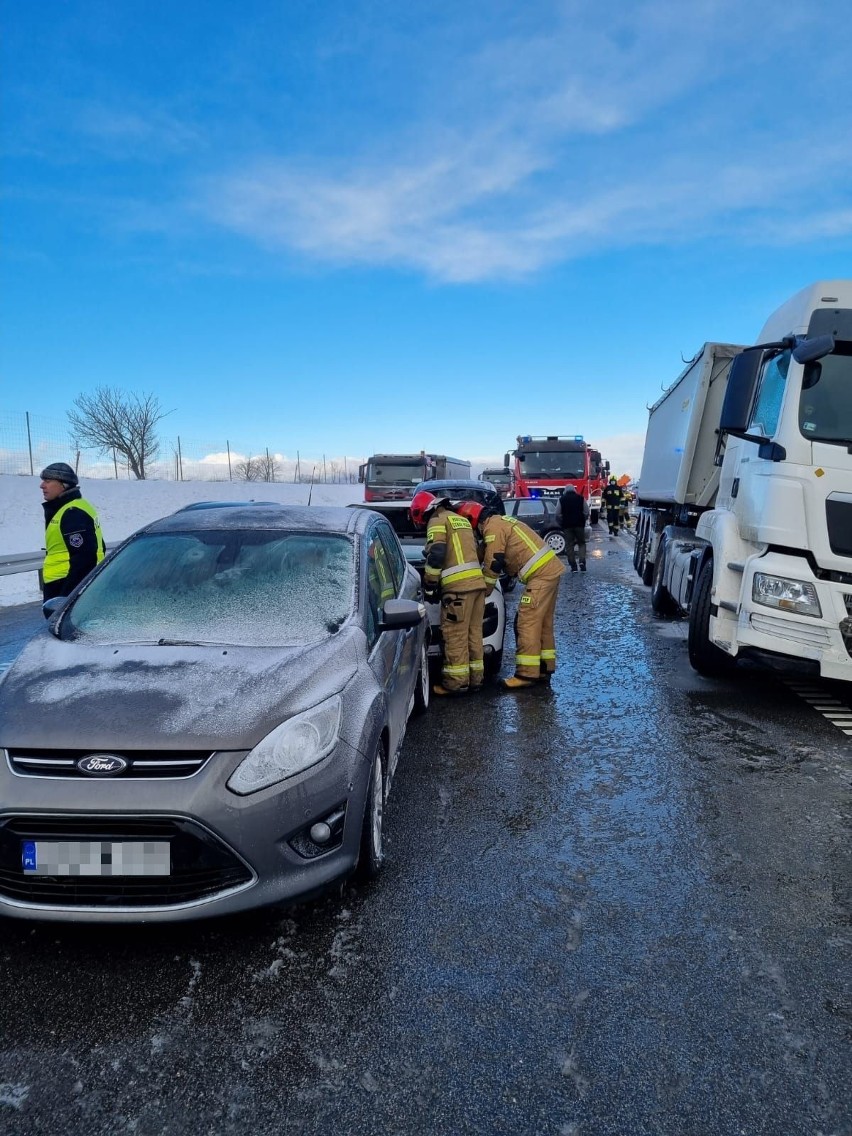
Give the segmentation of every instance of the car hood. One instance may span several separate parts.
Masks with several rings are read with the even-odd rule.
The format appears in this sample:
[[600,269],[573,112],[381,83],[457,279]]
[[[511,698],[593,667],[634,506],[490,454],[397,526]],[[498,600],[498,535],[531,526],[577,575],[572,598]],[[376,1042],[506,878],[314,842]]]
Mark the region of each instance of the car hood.
[[353,626],[320,643],[295,647],[208,647],[137,645],[92,645],[57,640],[46,630],[31,641],[0,683],[0,747],[80,749],[121,748],[241,750],[250,748],[284,719],[342,690],[353,678],[365,649],[363,632]]

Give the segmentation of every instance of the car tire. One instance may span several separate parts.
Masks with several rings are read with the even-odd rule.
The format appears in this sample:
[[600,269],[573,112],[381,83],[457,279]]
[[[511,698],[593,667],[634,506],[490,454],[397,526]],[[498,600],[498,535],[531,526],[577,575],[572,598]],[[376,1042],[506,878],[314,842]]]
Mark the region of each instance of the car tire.
[[736,664],[736,660],[711,642],[709,635],[709,622],[711,611],[711,604],[713,569],[712,560],[708,560],[700,571],[690,609],[688,636],[688,652],[691,665],[700,674],[706,677],[718,677],[728,674]]
[[363,880],[373,880],[379,875],[383,864],[383,849],[382,830],[384,799],[385,746],[383,742],[379,741],[374,752],[365,805],[357,870],[358,877]]
[[485,656],[484,665],[485,673],[487,677],[492,677],[498,674],[501,670],[503,659],[503,648],[499,650],[491,653]]
[[431,681],[427,642],[425,636],[421,649],[419,670],[415,681],[414,700],[414,714],[419,715],[425,713],[429,706],[431,693]]
[[557,555],[563,555],[567,547],[567,541],[563,532],[559,530],[553,530],[545,534],[544,541]]

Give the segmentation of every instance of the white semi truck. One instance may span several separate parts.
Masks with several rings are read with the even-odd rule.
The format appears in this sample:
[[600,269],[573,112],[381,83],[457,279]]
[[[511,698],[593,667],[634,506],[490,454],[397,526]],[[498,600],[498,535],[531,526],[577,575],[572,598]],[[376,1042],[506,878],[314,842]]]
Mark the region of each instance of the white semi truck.
[[741,657],[781,666],[792,664],[828,679],[852,681],[852,280],[819,282],[797,293],[768,319],[755,346],[708,343],[651,408],[637,496],[639,511],[633,565],[651,591],[651,604],[659,615],[689,615],[689,657],[694,669],[707,676],[723,674]]

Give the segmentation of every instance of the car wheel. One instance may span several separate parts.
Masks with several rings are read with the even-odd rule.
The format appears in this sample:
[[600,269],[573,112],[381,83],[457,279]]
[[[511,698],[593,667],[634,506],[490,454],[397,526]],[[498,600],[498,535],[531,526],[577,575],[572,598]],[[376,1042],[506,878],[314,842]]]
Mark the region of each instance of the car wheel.
[[707,561],[700,572],[690,610],[688,637],[688,652],[691,665],[698,673],[708,677],[717,677],[729,673],[735,665],[736,660],[714,644],[709,637],[709,624],[711,605],[713,566],[712,561]]
[[384,744],[380,741],[377,745],[373,758],[363,821],[357,873],[362,880],[374,880],[380,873],[383,862],[383,850],[382,831],[384,796]]
[[414,694],[414,713],[418,715],[425,713],[429,706],[431,690],[430,669],[426,639],[425,638],[421,648],[419,671],[416,680]]
[[554,530],[544,535],[544,542],[558,555],[563,554],[567,546],[567,542],[564,533],[558,530]]

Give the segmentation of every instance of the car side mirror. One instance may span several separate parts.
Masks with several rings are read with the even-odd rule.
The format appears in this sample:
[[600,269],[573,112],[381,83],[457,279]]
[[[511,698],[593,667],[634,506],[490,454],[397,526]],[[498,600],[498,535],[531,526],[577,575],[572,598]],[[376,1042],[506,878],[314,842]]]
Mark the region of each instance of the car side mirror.
[[416,600],[400,599],[388,599],[383,606],[381,619],[379,623],[379,631],[398,630],[416,627],[426,616],[426,610],[424,604]]

